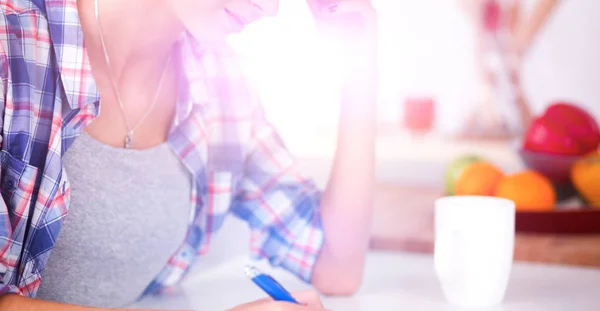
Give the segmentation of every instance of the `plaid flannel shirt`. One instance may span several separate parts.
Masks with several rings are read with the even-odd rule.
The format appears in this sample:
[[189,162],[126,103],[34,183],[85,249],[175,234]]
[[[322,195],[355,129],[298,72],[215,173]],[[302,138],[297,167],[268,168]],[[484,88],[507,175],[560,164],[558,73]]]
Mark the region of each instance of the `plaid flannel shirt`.
[[[273,265],[283,267],[308,282],[323,240],[319,210],[320,192],[311,181],[302,177],[277,134],[267,121],[257,99],[247,85],[231,51],[201,47],[184,34],[180,42],[187,88],[177,106],[175,119],[167,141],[193,176],[190,221],[186,239],[164,269],[148,287],[145,294],[159,293],[177,284],[185,275],[195,258],[207,251],[213,234],[220,228],[226,216],[231,213],[247,221],[252,231],[250,250],[254,259],[266,259]],[[44,268],[58,235],[63,219],[68,216],[70,189],[68,176],[61,158],[79,133],[96,118],[99,112],[99,97],[85,49],[75,0],[0,0],[0,77],[0,109],[3,113],[0,123],[2,146],[0,153],[1,168],[0,233],[0,294],[13,293],[35,297]]]

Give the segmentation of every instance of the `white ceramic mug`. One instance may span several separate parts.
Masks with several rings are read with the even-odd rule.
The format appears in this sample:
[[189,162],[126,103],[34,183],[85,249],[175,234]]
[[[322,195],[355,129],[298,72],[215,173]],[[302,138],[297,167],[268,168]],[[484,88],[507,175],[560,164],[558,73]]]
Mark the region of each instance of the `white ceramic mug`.
[[435,248],[434,255],[435,269],[439,279],[442,290],[448,302],[461,307],[491,307],[502,303],[508,284],[513,261],[515,228],[515,205],[512,201],[500,198],[480,196],[454,196],[437,199],[435,203]]

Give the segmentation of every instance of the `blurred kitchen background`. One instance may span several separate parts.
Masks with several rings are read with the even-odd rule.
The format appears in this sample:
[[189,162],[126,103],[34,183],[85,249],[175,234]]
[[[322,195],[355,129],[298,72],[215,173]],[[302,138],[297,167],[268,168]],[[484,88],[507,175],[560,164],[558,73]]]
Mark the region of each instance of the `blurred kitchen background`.
[[[424,241],[431,240],[430,213],[435,196],[443,194],[445,170],[452,161],[465,154],[476,154],[489,160],[508,173],[522,170],[523,164],[517,152],[520,136],[499,138],[461,139],[460,134],[481,93],[477,57],[477,31],[461,0],[373,0],[379,14],[381,82],[379,104],[378,171],[378,205],[374,221],[374,236],[395,241],[417,236]],[[305,171],[323,187],[326,183],[334,150],[338,109],[338,74],[330,64],[332,60],[319,49],[320,40],[305,2],[301,0],[281,0],[279,15],[251,26],[243,33],[231,38],[231,43],[240,52],[246,72],[259,91],[270,119],[276,126]],[[550,104],[560,100],[575,104],[589,112],[597,121],[600,117],[600,0],[572,0],[559,2],[528,47],[519,75],[521,88],[534,116],[541,115]],[[213,244],[227,246],[213,249],[199,267],[217,264],[224,257],[246,251],[248,244],[246,226],[235,219],[230,219],[216,239],[227,242]],[[415,133],[404,119],[410,100],[421,102],[421,115],[426,128]],[[531,244],[524,246],[529,250],[546,248],[553,243],[550,235],[532,242],[533,237],[525,237]],[[522,14],[529,14],[540,0],[519,1]],[[588,235],[574,239],[570,246],[584,241],[598,245],[600,238]],[[420,250],[418,237],[412,246],[418,251],[427,251],[427,242]],[[597,252],[591,255],[600,263],[600,256]],[[427,98],[433,103],[429,109]]]
[[[478,90],[475,30],[459,0],[373,0],[380,17],[380,56],[381,78],[379,110],[379,119],[381,126],[381,158],[409,168],[414,166],[404,160],[417,161],[442,160],[439,156],[451,156],[452,153],[439,154],[437,146],[446,149],[442,138],[457,134],[468,117],[466,112],[473,107]],[[331,158],[338,111],[337,99],[339,79],[318,47],[319,39],[305,3],[300,0],[282,0],[279,16],[258,23],[230,41],[243,57],[248,74],[259,90],[268,113],[293,152],[302,158]],[[568,100],[585,108],[600,119],[600,40],[600,2],[593,0],[561,1],[530,46],[521,71],[522,86],[533,112],[538,115],[554,100]],[[403,127],[404,101],[411,97],[429,97],[435,99],[433,132],[422,140],[411,140]],[[440,175],[428,170],[418,175],[400,170],[393,173],[393,178],[417,179],[429,182]],[[520,1],[525,14],[540,0]],[[493,156],[501,161],[500,165],[511,166],[510,160],[499,154]],[[318,174],[324,172],[320,168],[313,173]]]

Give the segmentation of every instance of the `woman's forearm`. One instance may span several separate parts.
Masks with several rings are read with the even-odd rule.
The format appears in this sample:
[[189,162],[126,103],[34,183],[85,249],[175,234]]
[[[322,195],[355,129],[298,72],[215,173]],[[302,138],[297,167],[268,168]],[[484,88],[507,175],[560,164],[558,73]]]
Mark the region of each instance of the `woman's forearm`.
[[339,43],[340,50],[334,52],[343,70],[340,118],[337,143],[333,166],[328,184],[323,194],[320,209],[324,234],[324,243],[312,273],[312,284],[320,292],[327,295],[344,295],[353,294],[359,287],[362,281],[365,259],[369,244],[375,168],[376,97],[378,72],[377,59],[377,13],[369,0],[338,0],[331,1],[307,0],[316,19],[317,24],[328,42]]
[[313,274],[313,284],[321,293],[333,295],[346,295],[354,293],[361,285],[365,258],[369,243],[375,172],[377,69],[374,42],[369,42],[374,45],[367,48],[356,57],[362,60],[351,64],[344,82],[342,92],[342,101],[336,151],[328,185],[323,195],[321,210],[325,241]]
[[[124,309],[110,309],[86,307],[59,303],[16,295],[11,294],[0,297],[0,310],[37,311],[122,311],[127,311]],[[149,309],[144,311],[150,311]],[[145,310],[137,310],[141,311]]]

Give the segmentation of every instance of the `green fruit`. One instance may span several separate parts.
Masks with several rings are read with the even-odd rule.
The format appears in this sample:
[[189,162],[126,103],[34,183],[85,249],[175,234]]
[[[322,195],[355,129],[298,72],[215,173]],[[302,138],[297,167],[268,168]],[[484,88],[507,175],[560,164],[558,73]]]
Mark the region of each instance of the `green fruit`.
[[476,162],[484,161],[484,159],[478,156],[474,155],[467,155],[458,158],[452,161],[448,166],[445,172],[445,189],[446,195],[455,195],[455,184],[457,180],[460,176],[465,168],[469,165]]

